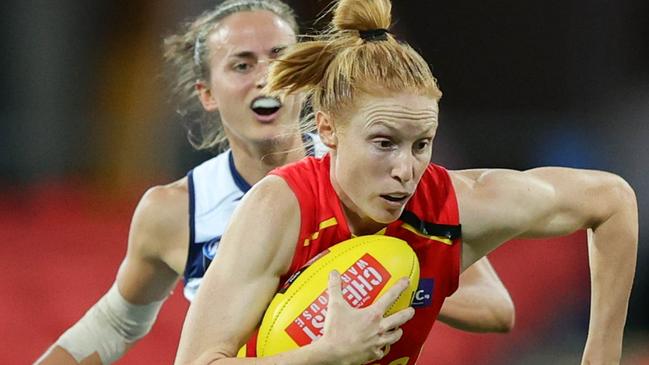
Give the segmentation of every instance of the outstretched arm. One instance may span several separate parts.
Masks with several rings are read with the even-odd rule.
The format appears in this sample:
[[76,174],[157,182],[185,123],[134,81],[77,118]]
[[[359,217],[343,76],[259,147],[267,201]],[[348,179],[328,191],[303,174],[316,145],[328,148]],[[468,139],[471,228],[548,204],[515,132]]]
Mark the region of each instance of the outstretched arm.
[[457,291],[445,300],[438,317],[439,320],[457,329],[474,332],[508,332],[513,328],[515,320],[515,309],[511,297],[487,257],[483,257],[464,271],[461,275]]
[[603,172],[560,168],[541,168],[522,172],[503,170],[493,170],[485,172],[475,179],[457,174],[453,180],[458,190],[460,213],[463,218],[464,237],[463,266],[466,267],[505,241],[517,237],[528,238],[564,235],[580,229],[591,229],[593,233],[589,248],[589,259],[591,275],[591,309],[589,331],[582,362],[602,364],[620,363],[622,340],[629,298],[636,264],[638,229],[637,205],[634,191],[624,180],[615,175]]
[[182,272],[186,255],[188,231],[186,215],[188,210],[186,185],[181,181],[167,186],[152,188],[144,195],[135,211],[130,229],[128,249],[117,275],[116,281],[107,293],[76,323],[65,332],[57,341],[36,363],[42,365],[54,364],[61,365],[96,365],[109,364],[117,360],[140,339],[148,333],[164,300],[177,281]]

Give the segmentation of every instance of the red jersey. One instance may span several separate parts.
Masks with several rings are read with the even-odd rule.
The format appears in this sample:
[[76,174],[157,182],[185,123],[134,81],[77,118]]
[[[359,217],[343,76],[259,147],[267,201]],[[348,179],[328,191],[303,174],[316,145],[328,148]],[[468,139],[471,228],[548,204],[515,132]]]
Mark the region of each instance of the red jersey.
[[[429,164],[414,194],[407,204],[401,217],[382,230],[382,234],[399,238],[409,243],[417,255],[420,263],[420,282],[413,301],[415,316],[403,326],[403,337],[389,349],[385,357],[374,364],[387,365],[414,365],[445,299],[457,289],[460,270],[460,231],[458,207],[454,189],[448,172],[443,168],[434,164]],[[340,201],[330,181],[330,158],[328,154],[321,159],[306,158],[298,162],[273,170],[271,174],[283,177],[298,199],[301,213],[301,228],[292,263],[289,271],[282,282],[321,252],[338,243],[352,238]]]

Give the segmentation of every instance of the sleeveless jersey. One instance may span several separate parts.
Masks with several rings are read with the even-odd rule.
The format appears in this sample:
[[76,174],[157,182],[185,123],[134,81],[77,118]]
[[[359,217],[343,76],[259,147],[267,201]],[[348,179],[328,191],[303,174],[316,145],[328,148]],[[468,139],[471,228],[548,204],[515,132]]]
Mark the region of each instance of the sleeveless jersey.
[[[383,229],[380,233],[405,240],[415,251],[420,263],[420,281],[412,305],[415,309],[415,316],[403,326],[403,337],[388,349],[386,356],[374,364],[387,365],[414,365],[444,301],[457,289],[460,270],[460,231],[458,207],[454,189],[448,172],[443,168],[434,164],[429,164],[414,194],[407,204],[400,218]],[[317,254],[337,243],[352,238],[340,201],[331,185],[329,171],[330,159],[327,155],[321,159],[307,158],[296,163],[275,169],[271,173],[284,179],[297,197],[301,213],[300,233],[290,270],[282,279],[282,283]]]
[[[219,243],[231,216],[242,197],[251,187],[243,178],[236,169],[231,150],[228,150],[204,162],[188,172],[189,208],[189,250],[184,275],[184,295],[188,300],[192,301],[207,269],[217,253]],[[308,155],[320,157],[326,153],[327,149],[316,134],[305,134],[304,140],[308,148]]]

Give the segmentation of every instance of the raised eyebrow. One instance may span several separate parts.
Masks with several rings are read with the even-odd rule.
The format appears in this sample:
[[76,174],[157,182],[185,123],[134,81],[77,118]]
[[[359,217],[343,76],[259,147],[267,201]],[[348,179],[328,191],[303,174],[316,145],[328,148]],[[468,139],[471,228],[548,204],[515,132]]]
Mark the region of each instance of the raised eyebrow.
[[237,58],[254,59],[256,58],[256,54],[254,52],[250,51],[242,51],[230,55],[229,58]]

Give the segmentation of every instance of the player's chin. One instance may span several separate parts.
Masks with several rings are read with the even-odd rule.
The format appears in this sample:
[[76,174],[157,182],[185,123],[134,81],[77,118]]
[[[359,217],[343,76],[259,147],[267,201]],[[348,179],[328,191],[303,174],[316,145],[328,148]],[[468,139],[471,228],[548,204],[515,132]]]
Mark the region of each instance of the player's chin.
[[286,136],[293,136],[299,133],[298,129],[297,122],[291,125],[283,119],[279,119],[274,121],[273,123],[263,124],[259,124],[255,127],[254,131],[256,135],[260,138],[266,139],[281,138],[286,138]]
[[391,201],[382,197],[378,198],[378,206],[383,215],[388,219],[396,220],[400,217],[406,205],[407,200],[397,201]]
[[375,222],[386,225],[391,223],[397,220],[401,215],[403,211],[403,207],[399,208],[387,208],[383,207],[379,209],[376,209],[374,213],[372,218]]
[[[251,139],[258,143],[263,144],[279,144],[284,143],[288,140],[295,137],[288,128],[276,125],[270,126],[263,126],[263,127],[256,130],[252,133]],[[297,132],[293,132],[294,135]]]

